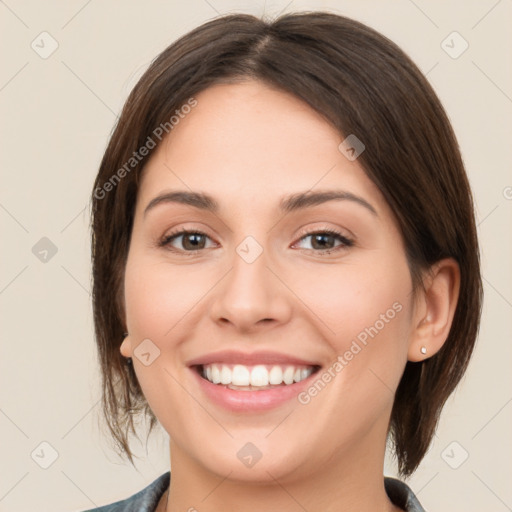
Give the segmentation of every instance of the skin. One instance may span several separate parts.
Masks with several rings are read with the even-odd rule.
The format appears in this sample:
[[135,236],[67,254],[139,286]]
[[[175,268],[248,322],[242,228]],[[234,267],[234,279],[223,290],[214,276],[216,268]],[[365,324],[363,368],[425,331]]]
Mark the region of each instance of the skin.
[[[454,260],[440,261],[425,278],[425,290],[413,295],[410,272],[397,222],[382,195],[356,160],[351,162],[337,149],[343,137],[317,113],[297,98],[256,81],[212,86],[195,97],[199,103],[174,129],[153,154],[144,171],[137,200],[134,224],[125,274],[124,293],[128,337],[122,343],[121,354],[133,358],[134,368],[150,407],[170,437],[172,476],[168,499],[164,494],[158,510],[243,511],[263,510],[298,511],[397,511],[384,491],[383,466],[386,436],[394,395],[407,360],[418,361],[437,353],[448,335],[458,295],[459,272]],[[276,351],[319,362],[325,370],[347,351],[358,334],[374,324],[397,302],[402,308],[335,377],[305,406],[295,399],[267,412],[237,414],[219,407],[206,398],[185,362],[224,349]],[[277,207],[282,196],[310,190],[346,190],[371,204],[376,214],[355,201],[339,200],[284,214]],[[179,203],[162,203],[143,214],[151,199],[173,189],[203,192],[213,196],[220,206],[217,214]],[[199,250],[191,256],[187,237],[178,237],[164,248],[157,243],[175,228],[205,231]],[[147,367],[134,356],[134,349],[147,337],[160,349],[160,356]],[[327,239],[329,254],[304,232],[319,233],[330,228],[353,240],[353,246],[343,246],[338,238]],[[250,234],[264,251],[253,263],[247,263],[235,250]],[[235,454],[248,442],[255,444],[263,456],[251,469],[242,464]]]

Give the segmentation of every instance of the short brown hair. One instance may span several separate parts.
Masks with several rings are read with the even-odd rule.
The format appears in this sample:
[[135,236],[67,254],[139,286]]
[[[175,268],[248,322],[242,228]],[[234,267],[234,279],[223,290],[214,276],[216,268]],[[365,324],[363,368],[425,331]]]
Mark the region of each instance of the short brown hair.
[[472,196],[456,139],[443,107],[430,85],[412,61],[389,39],[361,23],[334,14],[314,12],[284,15],[273,21],[265,21],[249,15],[228,15],[206,23],[177,40],[156,58],[134,88],[126,102],[100,165],[92,196],[93,303],[95,330],[103,381],[103,413],[117,447],[133,462],[128,440],[130,432],[136,435],[133,418],[142,411],[150,417],[150,433],[157,421],[145,399],[132,366],[127,365],[119,350],[125,330],[123,282],[140,176],[149,155],[127,168],[126,164],[147,141],[156,128],[163,125],[190,98],[213,84],[248,79],[259,80],[302,99],[344,135],[355,134],[367,147],[357,160],[381,192],[395,214],[404,242],[414,287],[421,285],[421,272],[442,258],[451,257],[458,262],[461,274],[460,294],[448,340],[437,354],[421,362],[408,362],[396,392],[389,428],[402,477],[410,475],[422,460],[433,437],[442,407],[464,374],[476,340],[481,312],[482,285]]

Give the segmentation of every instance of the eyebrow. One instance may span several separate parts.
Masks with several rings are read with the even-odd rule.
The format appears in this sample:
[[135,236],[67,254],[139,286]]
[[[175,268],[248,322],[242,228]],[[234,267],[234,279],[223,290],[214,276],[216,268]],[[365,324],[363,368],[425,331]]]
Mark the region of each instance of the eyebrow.
[[[287,213],[322,204],[329,201],[338,200],[345,200],[353,202],[362,206],[369,210],[373,215],[378,216],[376,209],[367,201],[361,197],[347,191],[339,190],[313,191],[295,193],[280,200],[279,207],[282,212]],[[144,211],[144,216],[151,210],[161,204],[175,203],[189,205],[199,209],[216,213],[219,211],[219,204],[214,198],[204,193],[185,191],[174,191],[164,193],[155,197],[149,202]]]

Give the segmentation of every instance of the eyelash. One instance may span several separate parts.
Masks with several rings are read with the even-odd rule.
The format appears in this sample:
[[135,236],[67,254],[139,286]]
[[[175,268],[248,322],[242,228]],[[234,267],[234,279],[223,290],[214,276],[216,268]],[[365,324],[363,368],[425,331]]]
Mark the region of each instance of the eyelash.
[[[351,247],[354,245],[354,241],[350,239],[334,229],[322,229],[301,233],[299,241],[310,236],[324,234],[330,235],[336,237],[342,244],[330,249],[317,250],[313,249],[301,249],[304,251],[313,252],[320,255],[324,255]],[[174,252],[180,253],[184,255],[191,256],[195,255],[205,249],[200,249],[188,251],[177,249],[170,246],[170,242],[183,235],[188,235],[193,234],[203,236],[210,238],[207,234],[199,230],[181,230],[179,229],[166,235],[161,239],[158,245],[161,247],[165,247]]]

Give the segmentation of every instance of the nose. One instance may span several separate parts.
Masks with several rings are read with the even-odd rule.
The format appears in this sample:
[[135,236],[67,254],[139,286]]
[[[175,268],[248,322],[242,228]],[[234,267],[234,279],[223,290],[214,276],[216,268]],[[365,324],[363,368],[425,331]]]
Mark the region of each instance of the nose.
[[250,262],[237,253],[233,256],[233,264],[231,269],[218,285],[214,300],[210,310],[211,318],[215,323],[228,325],[240,333],[251,333],[286,323],[291,315],[292,306],[291,299],[293,295],[284,283],[284,278],[279,276],[279,272],[268,266],[269,262],[264,249],[255,261]]

